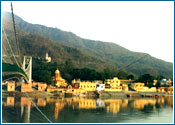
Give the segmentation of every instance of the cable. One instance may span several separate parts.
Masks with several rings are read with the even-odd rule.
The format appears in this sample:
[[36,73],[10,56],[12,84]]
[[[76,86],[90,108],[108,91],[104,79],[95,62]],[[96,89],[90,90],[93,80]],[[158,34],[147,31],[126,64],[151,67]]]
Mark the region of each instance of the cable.
[[[12,17],[13,25],[15,37],[16,45],[17,45],[18,55],[20,55],[19,43],[18,42],[16,31],[15,23],[13,9],[12,3],[11,1],[11,5]],[[21,58],[21,57],[20,56],[20,58]]]
[[5,37],[6,39],[11,52],[15,60],[17,65],[20,67],[20,66],[15,56],[14,57],[14,53],[9,42],[7,35],[2,25],[2,29],[5,35]]
[[34,106],[46,119],[48,121],[51,123],[53,122],[41,111],[38,107],[32,100],[24,89],[25,88],[21,88],[25,91],[24,92],[26,95],[30,100]]
[[136,63],[142,59],[147,57],[149,55],[143,55],[145,56],[141,57],[138,59],[129,64],[125,66],[120,68],[119,70],[125,69],[126,68]]

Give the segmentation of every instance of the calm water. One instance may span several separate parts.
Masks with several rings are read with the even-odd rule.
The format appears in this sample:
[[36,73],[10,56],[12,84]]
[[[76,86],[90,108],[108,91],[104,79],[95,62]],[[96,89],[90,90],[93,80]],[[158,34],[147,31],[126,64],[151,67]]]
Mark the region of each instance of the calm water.
[[[32,100],[39,108],[52,122],[57,123],[173,123],[173,97],[151,98],[146,98],[132,99],[128,98],[124,99],[95,99],[79,98],[75,97],[73,98],[32,98]],[[24,123],[28,122],[33,123],[48,123],[45,117],[36,109],[34,105],[29,98],[25,97],[2,97],[2,123]]]

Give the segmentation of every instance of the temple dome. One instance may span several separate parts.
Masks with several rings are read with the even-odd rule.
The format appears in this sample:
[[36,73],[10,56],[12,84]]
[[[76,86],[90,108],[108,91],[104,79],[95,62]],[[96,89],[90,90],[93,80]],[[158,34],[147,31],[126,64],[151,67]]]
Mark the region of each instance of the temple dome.
[[57,74],[61,73],[60,72],[58,69],[58,67],[55,72]]

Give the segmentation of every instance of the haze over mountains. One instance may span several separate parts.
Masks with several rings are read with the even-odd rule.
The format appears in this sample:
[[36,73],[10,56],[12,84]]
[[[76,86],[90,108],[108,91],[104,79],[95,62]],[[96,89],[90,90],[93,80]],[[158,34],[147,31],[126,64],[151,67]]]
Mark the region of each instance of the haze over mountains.
[[[31,55],[31,56],[44,58],[46,51],[51,56],[53,60],[61,63],[67,60],[72,60],[75,65],[79,68],[87,67],[101,71],[106,68],[109,68],[113,70],[122,70],[126,71],[135,75],[140,75],[148,73],[154,75],[161,75],[173,78],[173,64],[153,57],[145,53],[140,53],[131,51],[125,48],[113,43],[84,39],[70,32],[66,32],[56,28],[47,27],[42,25],[35,24],[31,24],[25,21],[21,18],[15,15],[15,21],[18,31],[17,29],[20,44],[20,48],[23,54]],[[2,23],[7,33],[11,34],[13,32],[12,27],[12,21],[10,13],[4,12],[2,16]]]

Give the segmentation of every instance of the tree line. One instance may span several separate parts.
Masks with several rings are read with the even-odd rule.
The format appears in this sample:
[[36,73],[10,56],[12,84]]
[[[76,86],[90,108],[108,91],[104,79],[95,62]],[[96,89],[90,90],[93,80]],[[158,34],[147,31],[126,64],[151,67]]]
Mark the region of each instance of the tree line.
[[[40,59],[34,58],[33,60],[32,77],[34,81],[39,82],[44,82],[48,84],[55,84],[54,78],[55,74],[55,70],[58,68],[60,71],[62,78],[63,78],[68,82],[66,83],[71,84],[71,81],[74,79],[88,80],[91,81],[98,80],[105,81],[105,79],[110,79],[114,77],[118,77],[120,79],[131,79],[135,81],[133,82],[144,82],[146,85],[150,87],[153,86],[153,80],[155,79],[159,81],[160,80],[166,77],[160,75],[158,76],[153,76],[149,74],[145,74],[138,76],[133,75],[121,70],[117,71],[114,71],[109,68],[105,68],[103,71],[99,72],[94,69],[86,68],[78,68],[73,64],[71,60],[68,60],[64,63],[59,63],[55,62],[51,63],[46,63],[44,59]],[[159,85],[161,84],[159,83],[158,83]],[[150,83],[148,84],[145,83]]]

